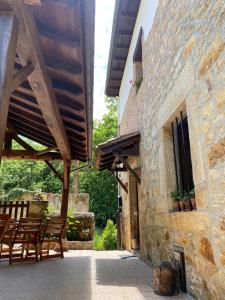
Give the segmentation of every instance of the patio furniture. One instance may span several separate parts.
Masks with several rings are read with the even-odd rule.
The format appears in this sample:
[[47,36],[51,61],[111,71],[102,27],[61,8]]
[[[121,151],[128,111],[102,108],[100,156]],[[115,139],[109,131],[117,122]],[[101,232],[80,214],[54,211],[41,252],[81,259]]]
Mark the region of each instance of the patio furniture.
[[2,255],[2,244],[1,242],[2,240],[4,236],[4,234],[6,230],[6,228],[10,218],[10,215],[0,215],[0,243],[1,243],[0,246],[0,259]]
[[[8,253],[9,261],[10,266],[13,261],[19,261],[30,258],[31,254],[29,251],[31,244],[34,248],[35,260],[38,261],[38,254],[39,250],[38,247],[40,230],[42,219],[26,218],[21,218],[19,223],[14,221],[9,222],[0,245],[6,244],[9,248],[9,255]],[[19,253],[13,253],[17,244],[19,250]],[[26,255],[24,259],[24,250],[26,250]],[[16,259],[13,258],[16,257]]]
[[[62,239],[66,228],[66,220],[64,219],[49,219],[44,227],[41,233],[40,257],[40,260],[44,259],[53,258],[60,258],[58,257],[64,258],[63,249]],[[56,243],[59,244],[60,248],[60,253],[54,254],[50,254],[50,247],[52,243]],[[47,243],[47,252],[45,248],[46,245]]]
[[[18,223],[15,222],[15,219],[11,219],[10,216],[11,215],[0,215],[0,221],[2,226],[0,242],[0,259],[5,258],[9,258],[10,262],[12,259],[12,254],[13,256],[12,250],[13,244],[13,240]],[[3,248],[4,245],[8,247],[8,249]]]
[[25,202],[26,201],[15,201],[17,202],[9,201],[11,202],[6,202],[0,203],[0,212],[5,215],[6,214],[10,216],[10,218],[14,219],[18,222],[21,218],[28,217],[29,213],[29,208],[30,204],[29,201]]

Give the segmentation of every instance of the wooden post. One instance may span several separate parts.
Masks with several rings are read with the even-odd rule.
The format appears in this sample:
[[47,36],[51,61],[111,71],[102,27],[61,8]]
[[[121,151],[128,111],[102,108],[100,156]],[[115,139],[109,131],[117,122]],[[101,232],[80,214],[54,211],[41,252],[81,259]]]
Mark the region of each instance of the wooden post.
[[11,92],[10,85],[11,81],[13,77],[14,63],[16,51],[17,42],[18,34],[18,25],[16,20],[13,14],[8,12],[0,12],[0,161],[1,159],[2,151],[6,128],[8,115],[10,92]]
[[64,161],[64,170],[63,185],[62,196],[61,213],[61,218],[66,219],[67,215],[68,207],[69,191],[70,173],[71,165],[71,161]]

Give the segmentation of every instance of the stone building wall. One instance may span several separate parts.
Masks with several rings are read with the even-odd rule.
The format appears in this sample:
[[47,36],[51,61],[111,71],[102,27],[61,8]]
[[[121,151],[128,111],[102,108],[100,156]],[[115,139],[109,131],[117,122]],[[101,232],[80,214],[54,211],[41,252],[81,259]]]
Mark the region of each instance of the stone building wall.
[[[140,130],[141,134],[140,156],[137,162],[141,169],[141,183],[138,190],[139,198],[139,209],[141,257],[155,265],[165,260],[173,260],[173,245],[182,246],[185,252],[186,270],[188,292],[198,299],[225,299],[225,2],[220,0],[161,0],[157,12],[152,29],[148,37],[144,36],[143,49],[143,82],[137,94],[132,86],[120,126],[120,135]],[[186,111],[188,118],[194,181],[196,192],[197,211],[169,213],[171,202],[169,193],[175,189],[175,177],[170,124],[181,110]],[[123,194],[123,222],[126,236],[130,234],[129,195]],[[124,181],[129,181],[127,173]],[[130,241],[125,242],[128,249]]]

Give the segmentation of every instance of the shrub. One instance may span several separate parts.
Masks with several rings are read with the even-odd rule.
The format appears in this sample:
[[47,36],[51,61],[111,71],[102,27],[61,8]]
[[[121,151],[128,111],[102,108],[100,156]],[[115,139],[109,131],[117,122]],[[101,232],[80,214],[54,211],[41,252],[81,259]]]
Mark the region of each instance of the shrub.
[[105,250],[104,249],[103,243],[102,230],[96,228],[95,232],[94,233],[94,250],[101,251]]
[[87,226],[83,224],[74,217],[70,211],[68,212],[67,221],[67,226],[66,233],[68,242],[69,241],[88,241],[89,239],[90,230]]
[[105,228],[102,235],[103,242],[103,246],[105,250],[114,250],[116,249],[117,241],[117,229],[112,220],[108,220]]

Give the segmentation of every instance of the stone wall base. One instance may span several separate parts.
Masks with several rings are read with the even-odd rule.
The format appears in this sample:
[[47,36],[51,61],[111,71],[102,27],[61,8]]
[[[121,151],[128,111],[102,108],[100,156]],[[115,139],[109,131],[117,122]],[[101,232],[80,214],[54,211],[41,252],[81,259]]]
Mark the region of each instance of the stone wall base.
[[93,241],[67,241],[69,251],[70,250],[93,250]]

